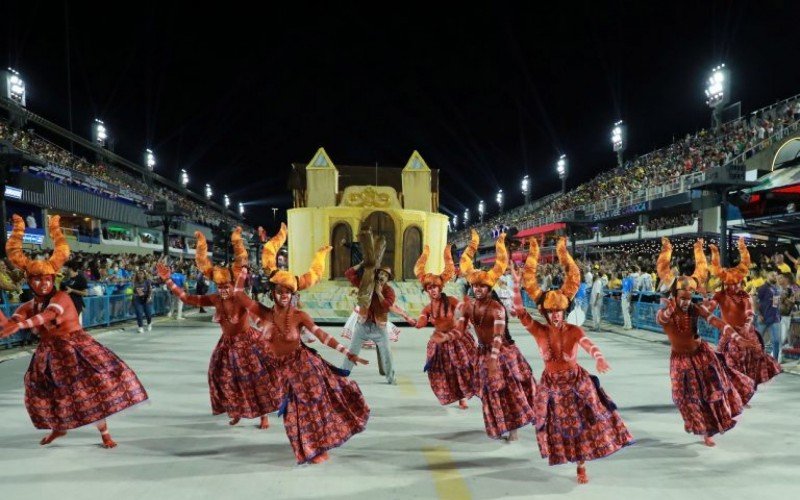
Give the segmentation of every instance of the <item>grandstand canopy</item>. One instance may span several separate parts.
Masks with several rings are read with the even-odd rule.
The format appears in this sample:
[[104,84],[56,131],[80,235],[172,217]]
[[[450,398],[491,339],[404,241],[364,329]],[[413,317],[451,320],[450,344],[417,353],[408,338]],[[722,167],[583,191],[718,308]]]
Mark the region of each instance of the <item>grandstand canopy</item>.
[[764,217],[749,219],[744,223],[734,227],[733,230],[775,238],[784,238],[796,243],[800,241],[800,212],[794,212],[792,213],[775,215]]
[[[784,188],[796,185],[800,185],[800,165],[795,167],[783,168],[775,170],[759,179],[758,184],[746,190],[748,193],[754,193]],[[800,146],[800,141],[796,141],[799,148]]]

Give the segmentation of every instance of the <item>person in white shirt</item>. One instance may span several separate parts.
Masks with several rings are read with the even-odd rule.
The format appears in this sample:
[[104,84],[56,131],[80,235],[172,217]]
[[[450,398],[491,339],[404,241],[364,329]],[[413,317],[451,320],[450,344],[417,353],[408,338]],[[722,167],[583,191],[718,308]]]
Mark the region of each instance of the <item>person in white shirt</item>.
[[594,327],[595,331],[600,331],[603,300],[603,281],[599,273],[594,278],[592,285],[590,296],[590,302],[592,310],[592,318],[594,322]]
[[641,274],[640,281],[640,291],[647,292],[654,292],[654,286],[652,278],[649,273],[645,272]]
[[32,215],[34,214],[29,214],[26,218],[26,224],[28,228],[37,228],[36,218]]
[[593,284],[593,274],[591,271],[591,267],[587,264],[586,271],[584,277],[586,284],[590,286]]

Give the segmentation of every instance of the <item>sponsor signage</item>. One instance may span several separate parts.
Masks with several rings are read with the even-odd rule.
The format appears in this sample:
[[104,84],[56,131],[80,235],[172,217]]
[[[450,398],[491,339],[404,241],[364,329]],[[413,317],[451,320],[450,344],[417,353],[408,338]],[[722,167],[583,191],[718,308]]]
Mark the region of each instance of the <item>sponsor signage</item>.
[[22,197],[22,189],[16,187],[10,186],[6,186],[5,193],[5,197],[15,199],[21,199]]
[[645,201],[619,209],[615,209],[593,214],[592,216],[592,220],[598,221],[617,217],[625,215],[634,214],[646,211],[648,207],[648,202]]

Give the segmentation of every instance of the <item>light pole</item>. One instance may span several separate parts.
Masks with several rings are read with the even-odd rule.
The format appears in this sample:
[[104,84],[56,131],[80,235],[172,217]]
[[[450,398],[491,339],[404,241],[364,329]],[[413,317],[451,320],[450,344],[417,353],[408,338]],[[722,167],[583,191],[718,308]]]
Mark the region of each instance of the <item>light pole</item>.
[[276,220],[276,214],[279,209],[280,208],[274,207],[272,207],[273,217],[273,222],[277,221]]
[[156,158],[152,150],[148,148],[145,151],[144,160],[145,158],[145,163],[148,173],[147,178],[147,182],[152,185],[153,181],[153,175],[154,169],[156,165]]
[[239,214],[240,216],[244,216],[245,211],[244,204],[241,202],[238,203],[238,208]]
[[623,167],[623,152],[626,146],[625,139],[625,134],[626,130],[622,120],[620,120],[614,124],[614,126],[612,130],[611,139],[613,149],[617,154],[618,167]]
[[521,184],[521,189],[525,199],[525,204],[526,206],[530,204],[530,182],[529,175],[526,174],[523,178]]
[[459,215],[454,215],[452,219],[452,227],[453,231],[457,231],[459,221],[458,216]]
[[181,169],[180,178],[180,182],[181,186],[186,190],[189,182],[189,176],[186,170],[185,169]]
[[9,108],[11,127],[19,129],[24,128],[26,120],[26,116],[23,110],[26,106],[26,85],[20,74],[12,68],[8,68],[8,70],[0,73],[0,85],[2,85],[3,95],[11,104]]
[[724,64],[721,64],[713,69],[707,82],[707,86],[705,91],[707,104],[712,110],[712,127],[716,132],[721,125],[721,113],[729,98],[729,92],[727,91],[729,87],[729,73]]
[[464,226],[465,228],[468,227],[469,223],[469,219],[470,215],[469,212],[469,208],[465,209],[463,216],[464,218]]
[[566,191],[567,165],[567,159],[565,154],[562,154],[557,162],[557,171],[558,175],[562,182],[562,193],[563,195]]
[[224,206],[227,210],[229,208],[230,204],[230,200],[228,195],[226,194],[224,194],[223,199]]
[[499,207],[499,211],[502,215],[503,211],[504,203],[504,194],[502,189],[500,189],[497,194],[496,197],[496,203],[497,201]]
[[211,199],[213,195],[213,191],[210,185],[210,184],[207,183],[205,186],[205,197],[209,200]]
[[483,201],[484,200],[480,200],[478,207],[479,218],[479,222],[483,224],[485,209],[485,205]]

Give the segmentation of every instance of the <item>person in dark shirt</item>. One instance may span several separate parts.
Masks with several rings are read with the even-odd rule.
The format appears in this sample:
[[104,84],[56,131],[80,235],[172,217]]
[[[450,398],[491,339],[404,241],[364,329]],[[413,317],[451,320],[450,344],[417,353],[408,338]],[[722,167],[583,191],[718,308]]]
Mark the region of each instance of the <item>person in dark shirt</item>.
[[152,327],[152,314],[150,308],[150,303],[152,288],[152,284],[146,277],[144,271],[138,270],[135,274],[133,284],[133,290],[132,299],[137,319],[138,329],[138,333],[143,333],[143,325],[142,316],[145,316],[147,320],[147,332],[151,331]]
[[[201,271],[197,276],[195,291],[196,295],[200,296],[204,295],[208,292],[208,288],[209,288],[204,275]],[[203,308],[201,303],[198,313],[206,313],[205,309]]]
[[81,271],[81,263],[74,260],[66,264],[67,270],[66,277],[61,281],[60,290],[68,293],[78,313],[80,323],[82,324],[82,312],[84,308],[84,302],[83,297],[88,296],[88,284],[84,275]]

